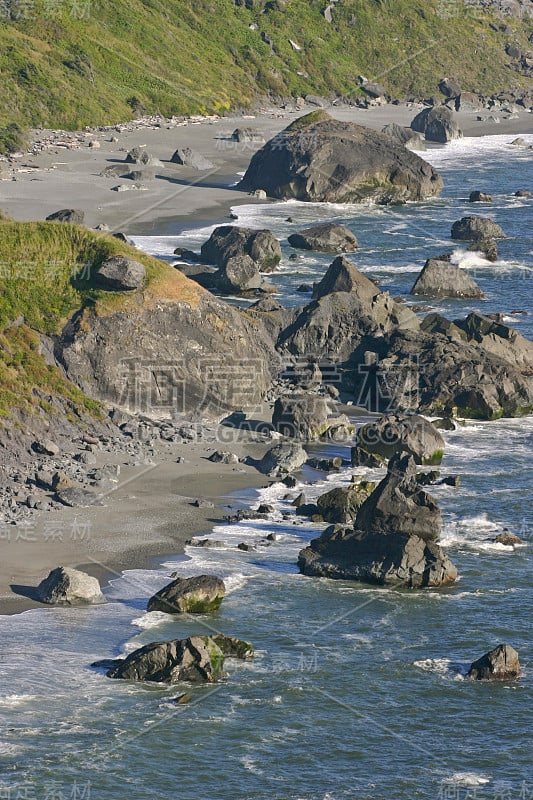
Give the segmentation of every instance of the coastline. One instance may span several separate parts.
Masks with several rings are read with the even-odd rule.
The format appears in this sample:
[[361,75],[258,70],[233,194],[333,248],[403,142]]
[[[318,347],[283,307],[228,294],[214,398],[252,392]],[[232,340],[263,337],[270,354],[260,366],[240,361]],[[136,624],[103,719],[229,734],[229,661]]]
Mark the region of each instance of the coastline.
[[[192,228],[224,219],[233,205],[260,201],[230,187],[260,145],[238,144],[225,138],[237,127],[255,127],[268,139],[311,108],[281,116],[272,112],[252,117],[232,117],[167,128],[141,129],[116,135],[118,142],[108,142],[110,131],[88,134],[85,145],[77,149],[45,153],[19,159],[20,169],[14,181],[0,181],[0,208],[18,220],[41,219],[60,208],[72,207],[85,210],[87,225],[103,224],[129,234],[174,233],[179,226]],[[124,569],[145,567],[169,553],[183,554],[185,541],[196,534],[207,533],[227,512],[228,494],[264,485],[267,479],[250,466],[214,464],[205,460],[210,452],[223,444],[213,441],[175,446],[152,470],[136,466],[107,498],[105,506],[37,513],[33,519],[33,541],[20,535],[19,526],[10,527],[11,538],[3,541],[3,559],[0,568],[0,614],[12,614],[36,607],[47,607],[24,595],[11,592],[8,585],[36,586],[49,570],[60,564],[81,567],[101,580],[103,586]],[[105,167],[123,160],[129,148],[141,145],[165,164],[160,176],[149,182],[147,191],[111,192],[111,186],[129,181],[99,177]],[[418,108],[392,105],[369,110],[340,108],[327,109],[335,116],[379,129],[389,122],[408,124]],[[511,136],[533,131],[533,120],[528,112],[500,124],[477,122],[475,112],[458,116],[465,135],[507,134]],[[203,173],[166,163],[176,146],[193,147],[215,163],[214,170]],[[251,436],[249,441],[231,443],[227,448],[242,456],[266,449]],[[214,508],[195,508],[190,503],[198,495],[214,503]],[[70,534],[81,520],[89,538],[82,540]],[[100,148],[88,148],[90,140],[100,141]],[[63,535],[49,535],[54,525]],[[186,463],[175,463],[178,456],[186,458]],[[37,169],[21,166],[26,163],[35,165]]]

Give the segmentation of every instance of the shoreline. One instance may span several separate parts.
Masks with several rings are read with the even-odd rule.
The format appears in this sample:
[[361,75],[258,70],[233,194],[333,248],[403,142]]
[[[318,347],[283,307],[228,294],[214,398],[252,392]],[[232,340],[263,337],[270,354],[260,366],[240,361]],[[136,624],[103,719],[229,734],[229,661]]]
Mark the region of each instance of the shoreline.
[[[220,134],[229,134],[236,127],[256,127],[267,139],[287,126],[291,120],[313,109],[280,115],[264,114],[260,116],[223,118],[171,128],[140,129],[123,133],[111,149],[101,146],[109,132],[87,136],[87,141],[100,140],[100,148],[82,148],[30,157],[38,169],[22,168],[15,181],[0,181],[0,207],[18,219],[39,219],[62,207],[78,207],[86,212],[86,223],[93,225],[105,223],[133,235],[174,234],[176,225],[193,228],[221,221],[238,202],[263,202],[228,186],[245,167],[259,145],[230,143]],[[143,568],[161,562],[167,553],[183,554],[186,539],[209,531],[224,517],[229,494],[262,486],[269,480],[251,467],[205,463],[208,452],[219,447],[226,450],[227,442],[216,440],[175,446],[147,476],[143,469],[131,472],[108,497],[107,506],[40,512],[31,519],[35,526],[34,541],[17,535],[23,528],[8,526],[12,538],[3,541],[4,557],[0,570],[0,614],[15,614],[35,607],[50,608],[26,596],[9,591],[10,584],[28,588],[36,585],[56,565],[80,566],[106,583],[125,569]],[[117,179],[98,177],[104,167],[123,159],[130,147],[142,145],[165,164],[161,179],[155,178],[146,192],[110,192]],[[327,109],[337,117],[379,128],[391,121],[408,125],[418,108],[393,105],[370,109],[338,108]],[[516,135],[533,130],[533,118],[527,112],[503,124],[476,123],[474,111],[460,122],[466,135]],[[205,174],[167,163],[176,146],[192,146],[215,163],[215,170]],[[246,442],[232,442],[230,449],[241,455],[254,455],[254,448],[264,450],[252,435]],[[80,516],[90,531],[89,541],[70,538],[70,532]],[[195,508],[189,505],[201,487],[200,495],[213,502],[214,508]],[[63,537],[45,534],[56,524],[63,533]],[[177,214],[175,206],[186,198],[188,205]],[[177,455],[189,459],[184,463],[176,463]],[[11,196],[6,202],[5,195],[9,188]]]

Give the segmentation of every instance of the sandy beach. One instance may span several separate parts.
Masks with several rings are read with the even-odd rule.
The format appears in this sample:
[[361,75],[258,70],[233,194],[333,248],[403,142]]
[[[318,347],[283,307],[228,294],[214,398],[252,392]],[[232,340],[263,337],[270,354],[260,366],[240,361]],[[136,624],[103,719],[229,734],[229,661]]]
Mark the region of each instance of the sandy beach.
[[[245,117],[232,117],[156,127],[124,131],[91,131],[79,136],[80,144],[72,149],[56,147],[38,154],[19,157],[0,183],[0,208],[19,221],[42,219],[61,208],[83,209],[87,226],[105,225],[132,234],[164,232],[166,227],[189,227],[226,218],[231,207],[254,199],[231,188],[260,144],[231,142],[231,132],[238,127],[253,127],[267,140],[287,126],[295,118],[313,109],[301,111],[276,111]],[[126,568],[144,567],[163,554],[183,552],[184,541],[209,529],[228,512],[228,494],[268,482],[252,466],[214,464],[206,460],[217,444],[199,442],[175,447],[171,455],[153,457],[154,465],[125,468],[117,488],[107,496],[102,507],[67,509],[34,515],[32,527],[8,526],[2,529],[2,559],[0,565],[0,613],[15,613],[35,605],[31,591],[56,565],[80,566],[100,578],[103,585]],[[156,168],[154,179],[143,182],[147,190],[111,191],[115,185],[132,186],[134,181],[100,176],[104,168],[122,162],[130,148],[143,145],[150,154],[163,162],[163,168]],[[333,116],[379,129],[390,122],[408,125],[420,107],[390,105],[367,110],[343,107],[327,109]],[[459,115],[459,124],[467,137],[501,133],[513,136],[533,131],[531,115],[525,111],[515,119],[480,122],[474,112]],[[192,147],[215,164],[212,170],[201,172],[169,163],[176,147]],[[241,456],[264,452],[267,446],[244,440],[223,447]],[[213,502],[214,508],[195,508],[191,501],[200,496]],[[99,142],[99,147],[88,147],[91,141]],[[184,464],[175,462],[180,455],[185,458]]]

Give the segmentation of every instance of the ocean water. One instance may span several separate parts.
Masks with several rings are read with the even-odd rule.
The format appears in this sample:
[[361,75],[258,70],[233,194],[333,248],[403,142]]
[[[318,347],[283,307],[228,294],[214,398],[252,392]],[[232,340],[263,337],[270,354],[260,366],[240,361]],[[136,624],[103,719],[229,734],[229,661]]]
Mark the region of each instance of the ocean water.
[[[129,570],[106,587],[108,605],[84,609],[39,609],[0,619],[0,797],[148,800],[159,798],[214,800],[401,800],[449,798],[533,798],[531,715],[533,695],[531,453],[533,417],[489,423],[471,423],[447,434],[443,473],[461,474],[461,488],[434,487],[444,518],[442,543],[459,569],[459,581],[446,589],[415,592],[303,577],[296,569],[297,554],[324,526],[282,520],[292,498],[303,490],[309,500],[352,475],[350,469],[329,477],[308,470],[290,493],[282,484],[239,494],[238,503],[271,503],[276,509],[269,520],[217,526],[210,536],[225,543],[218,549],[188,548],[185,557],[170,558],[154,570]],[[425,155],[444,174],[445,188],[441,199],[390,209],[284,204],[238,207],[239,224],[270,227],[283,239],[290,230],[319,219],[338,219],[354,229],[361,246],[353,261],[395,295],[406,295],[426,258],[454,248],[458,263],[473,272],[488,298],[480,303],[450,302],[431,305],[454,319],[475,307],[505,313],[517,328],[533,338],[530,272],[533,268],[533,202],[512,197],[518,188],[533,188],[532,152],[509,147],[510,137],[486,137],[458,142]],[[88,665],[96,659],[127,653],[150,641],[215,631],[226,632],[254,642],[257,656],[250,663],[227,661],[228,680],[210,687],[146,686],[111,680]],[[223,576],[229,592],[216,616],[180,619],[145,611],[147,598],[166,583],[174,570],[184,576],[206,572]],[[448,240],[451,223],[468,212],[494,217],[510,236],[500,243],[501,261],[491,265]],[[478,684],[463,680],[470,662],[504,640],[518,649],[525,673],[513,684]],[[276,277],[284,303],[295,304],[306,300],[295,288],[320,276],[331,259],[311,254],[290,262],[285,244],[282,269]],[[210,231],[180,231],[173,236],[135,238],[148,251],[170,258],[177,245],[198,247]],[[513,548],[495,544],[490,540],[505,527],[521,535],[524,543]],[[468,204],[468,192],[477,188],[495,195],[491,206]],[[178,706],[171,700],[187,689],[191,703]],[[384,472],[360,469],[360,476],[379,479]],[[255,545],[253,552],[238,551],[240,541]],[[336,451],[348,459],[350,448],[336,445]],[[280,537],[273,543],[265,541],[272,530]]]

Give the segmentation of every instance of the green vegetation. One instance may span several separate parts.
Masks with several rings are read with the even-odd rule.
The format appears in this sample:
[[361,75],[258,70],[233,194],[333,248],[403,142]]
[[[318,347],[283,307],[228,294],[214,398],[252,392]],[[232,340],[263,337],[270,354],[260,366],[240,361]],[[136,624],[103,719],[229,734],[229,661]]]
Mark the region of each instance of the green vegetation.
[[0,417],[8,416],[14,411],[53,413],[59,403],[69,414],[98,413],[99,404],[87,397],[63,376],[57,367],[48,365],[41,351],[40,334],[51,336],[59,334],[70,316],[81,308],[90,306],[99,314],[110,313],[127,307],[136,293],[109,293],[92,288],[93,271],[104,259],[119,254],[128,255],[143,263],[147,270],[147,284],[143,295],[175,296],[180,292],[186,300],[191,293],[190,285],[180,274],[163,263],[143,254],[117,239],[77,226],[59,223],[34,222],[24,223],[0,221],[1,254],[0,259]]
[[[109,124],[127,119],[144,111],[166,114],[221,113],[235,107],[248,107],[261,95],[281,96],[313,94],[353,96],[359,92],[358,74],[383,83],[392,95],[436,96],[439,77],[455,76],[466,90],[492,93],[528,82],[509,69],[505,46],[511,41],[527,50],[528,21],[506,20],[512,31],[486,13],[468,4],[443,0],[345,0],[334,7],[332,24],[324,19],[325,0],[256,0],[253,11],[230,0],[117,0],[110,3],[103,0],[37,0],[20,6],[13,0],[11,17],[0,24],[0,65],[3,91],[0,101],[0,125],[79,128],[87,124]],[[260,37],[262,32],[272,38],[272,47]],[[0,150],[5,145],[0,131]]]
[[16,122],[10,122],[4,127],[0,127],[0,155],[16,152],[25,149],[26,143],[26,138],[24,132]]

